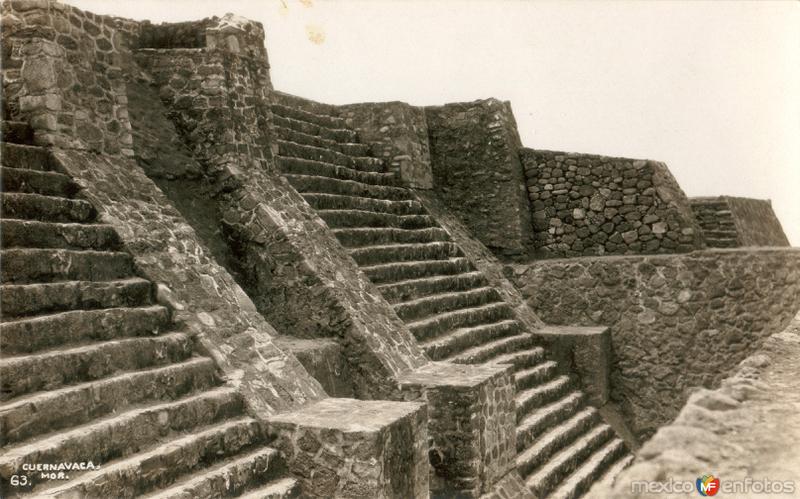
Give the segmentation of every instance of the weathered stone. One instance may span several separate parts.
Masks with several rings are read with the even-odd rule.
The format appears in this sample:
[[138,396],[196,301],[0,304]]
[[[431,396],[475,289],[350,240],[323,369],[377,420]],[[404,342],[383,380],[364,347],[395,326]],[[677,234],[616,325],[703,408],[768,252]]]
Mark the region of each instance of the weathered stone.
[[[620,401],[622,410],[638,434],[645,437],[676,414],[685,400],[687,389],[694,386],[706,386],[725,377],[733,366],[759,345],[762,338],[781,329],[794,312],[800,299],[800,252],[792,250],[753,250],[696,252],[683,256],[635,256],[612,259],[593,258],[510,266],[508,273],[527,299],[530,306],[547,322],[586,325],[606,324],[610,328],[615,359],[611,376],[611,398]],[[714,345],[715,355],[711,358],[688,345]],[[688,366],[678,373],[675,365]],[[737,298],[725,300],[730,294]]]
[[425,404],[410,402],[362,401],[350,399],[326,399],[298,410],[274,416],[267,421],[267,432],[276,439],[274,444],[285,456],[289,470],[299,479],[305,496],[318,498],[339,497],[363,497],[386,498],[397,497],[424,498],[429,496],[428,437],[426,424],[427,412]]
[[[479,497],[512,469],[516,452],[513,377],[507,365],[471,366],[446,363],[432,363],[400,378],[399,382],[405,399],[426,402],[429,411],[428,430],[431,441],[431,493],[436,496]],[[471,488],[464,488],[465,483],[473,484]]]
[[[549,230],[548,237],[536,237],[536,232],[543,229],[534,216],[534,255],[544,257],[575,256],[587,251],[594,254],[686,251],[701,247],[702,239],[694,230],[694,223],[685,196],[662,162],[636,161],[637,167],[631,168],[632,160],[591,155],[534,150],[523,148],[520,152],[528,185],[542,185],[546,191],[552,192],[552,197],[540,196],[537,191],[528,191],[531,202],[536,204],[532,211],[551,213],[550,227],[558,227],[558,221],[580,227],[586,222],[591,226],[602,225],[604,232],[614,239],[608,240],[583,233],[572,237],[570,231]],[[681,231],[689,229],[681,246],[675,245],[648,244],[638,236],[643,233],[635,231],[641,223],[667,228],[672,224]],[[571,182],[559,181],[569,162],[580,162],[582,166],[576,167],[577,179]],[[669,207],[661,210],[648,193],[656,183],[666,197],[660,200]],[[616,176],[618,172],[623,172],[623,176]]]

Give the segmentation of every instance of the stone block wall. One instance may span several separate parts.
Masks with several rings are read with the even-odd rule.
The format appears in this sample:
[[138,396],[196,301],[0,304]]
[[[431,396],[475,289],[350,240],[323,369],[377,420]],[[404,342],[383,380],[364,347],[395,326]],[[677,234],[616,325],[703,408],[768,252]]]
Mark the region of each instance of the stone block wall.
[[338,107],[338,114],[359,133],[361,141],[371,146],[371,154],[386,161],[387,171],[393,171],[405,186],[420,189],[431,189],[433,185],[427,123],[424,110],[402,102],[384,102],[352,104]]
[[508,266],[506,270],[534,310],[546,323],[589,326],[606,325],[611,329],[612,341],[611,400],[619,403],[629,423],[639,437],[646,437],[677,414],[692,387],[712,387],[729,374],[732,366],[757,349],[765,337],[784,328],[800,305],[800,249],[712,250],[681,255],[595,257],[578,259],[546,260]]
[[35,138],[38,144],[85,149],[115,155],[133,155],[130,124],[127,119],[126,95],[122,67],[125,61],[127,22],[112,17],[95,15],[52,0],[7,1],[2,2],[2,62],[4,95],[7,100],[13,118],[28,121],[36,132]]
[[563,257],[587,255],[661,253],[675,253],[691,251],[703,247],[701,234],[694,220],[687,198],[664,164],[652,161],[538,150],[523,148],[520,152],[525,171],[528,195],[532,212],[534,254],[539,257]]
[[525,190],[524,177],[518,153],[521,143],[509,102],[488,99],[467,103],[457,103],[424,108],[428,126],[434,189],[449,209],[458,214],[476,238],[499,255],[521,255],[527,251],[531,237],[531,224],[529,204]]
[[341,497],[387,499],[401,498],[422,499],[429,497],[429,477],[427,419],[427,410],[424,404],[409,402],[362,401],[349,399],[327,399],[296,411],[271,417],[267,425],[267,431],[274,439],[272,444],[281,451],[291,472],[300,481],[304,497],[323,498]]
[[513,375],[508,365],[466,365],[436,362],[401,377],[400,382],[405,400],[424,401],[428,406],[428,423],[431,442],[429,453],[431,464],[431,497],[479,497],[486,493],[515,467],[516,451],[516,432],[515,389]]

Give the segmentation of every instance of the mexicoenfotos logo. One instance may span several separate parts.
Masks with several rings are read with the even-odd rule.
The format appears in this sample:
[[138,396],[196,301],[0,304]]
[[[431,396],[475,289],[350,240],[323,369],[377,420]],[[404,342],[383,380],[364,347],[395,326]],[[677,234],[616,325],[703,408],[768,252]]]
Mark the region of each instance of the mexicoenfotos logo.
[[713,496],[717,494],[720,489],[720,482],[719,478],[717,478],[710,474],[706,474],[696,480],[696,487],[701,496]]

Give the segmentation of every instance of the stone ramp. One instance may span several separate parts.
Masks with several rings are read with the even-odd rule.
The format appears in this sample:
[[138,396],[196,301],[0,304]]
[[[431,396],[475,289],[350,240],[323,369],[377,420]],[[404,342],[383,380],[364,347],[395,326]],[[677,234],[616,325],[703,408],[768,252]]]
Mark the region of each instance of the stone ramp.
[[277,93],[272,108],[278,145],[277,163],[287,179],[317,212],[369,278],[374,282],[432,359],[465,364],[505,363],[513,366],[517,391],[517,467],[531,490],[539,497],[578,497],[609,470],[619,472],[617,464],[629,454],[628,448],[587,402],[571,377],[559,373],[556,364],[550,361],[523,324],[515,318],[515,312],[422,205],[412,190],[402,187],[393,174],[378,166],[358,144],[358,138],[333,111],[317,104],[305,105],[304,100]]
[[[155,302],[154,283],[137,276],[132,256],[125,252],[114,229],[97,221],[94,206],[79,197],[80,187],[59,170],[47,150],[31,145],[33,135],[24,123],[5,121],[3,125],[4,139],[2,146],[2,251],[0,342],[0,474],[3,498],[32,494],[43,497],[130,497],[152,494],[157,497],[226,497],[245,493],[257,497],[297,497],[296,481],[285,477],[286,467],[279,453],[268,446],[268,438],[262,423],[248,416],[240,393],[223,383],[212,360],[194,352],[193,340],[172,323],[169,310]],[[79,463],[81,469],[58,469],[59,463]],[[25,469],[37,465],[55,465],[55,469]]]

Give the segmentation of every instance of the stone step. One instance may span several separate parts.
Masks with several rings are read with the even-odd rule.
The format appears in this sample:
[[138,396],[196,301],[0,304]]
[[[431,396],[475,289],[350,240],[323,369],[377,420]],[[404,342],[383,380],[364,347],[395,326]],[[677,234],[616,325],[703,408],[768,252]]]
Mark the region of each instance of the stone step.
[[350,249],[347,253],[360,265],[365,266],[396,262],[445,259],[463,256],[458,246],[449,242],[432,242],[430,243],[380,245]]
[[370,184],[349,180],[321,176],[281,173],[300,194],[311,193],[322,193],[390,200],[409,200],[414,199],[414,194],[408,189],[400,187]]
[[497,302],[475,307],[445,312],[417,321],[407,323],[410,330],[419,341],[424,341],[441,335],[452,330],[460,328],[495,322],[512,317],[512,311],[505,302]]
[[347,248],[358,248],[368,246],[375,246],[388,245],[392,243],[401,244],[443,242],[450,240],[447,232],[440,228],[436,227],[414,230],[390,228],[376,228],[370,227],[366,228],[332,229],[334,234],[342,245]]
[[393,310],[405,321],[419,320],[433,314],[463,308],[479,306],[491,302],[499,301],[500,297],[496,290],[489,286],[462,291],[447,292],[423,297],[395,305]]
[[461,274],[426,277],[382,285],[378,287],[385,299],[394,304],[448,291],[464,291],[485,286],[489,283],[480,271],[474,271]]
[[552,427],[537,439],[534,444],[521,451],[518,445],[518,454],[516,459],[517,469],[522,476],[528,476],[536,469],[543,465],[554,453],[570,444],[598,423],[600,419],[596,409],[589,407],[585,407],[567,419]]
[[625,452],[622,456],[611,465],[600,478],[594,481],[593,486],[597,486],[601,489],[610,489],[615,484],[617,476],[624,470],[631,465],[634,460],[635,456],[629,452]]
[[91,309],[140,306],[150,304],[153,296],[153,283],[140,278],[131,278],[120,280],[95,282],[91,281],[68,281],[53,283],[10,285],[0,285],[0,305],[3,311],[3,322],[9,318],[53,312],[78,309],[86,310]]
[[43,171],[59,171],[55,162],[50,153],[47,149],[37,146],[0,142],[0,157],[3,166],[15,168],[29,169]]
[[703,233],[706,238],[732,239],[738,238],[738,232],[734,229],[729,230],[704,230]]
[[577,440],[567,447],[562,449],[534,473],[525,479],[527,485],[531,491],[539,497],[547,497],[550,492],[597,449],[614,437],[614,431],[607,424],[601,424],[596,426],[584,435],[580,436]]
[[707,246],[717,248],[728,248],[739,247],[740,245],[737,239],[727,238],[729,239],[713,238],[709,238],[705,238]]
[[596,451],[574,471],[562,481],[558,488],[551,492],[548,498],[559,499],[574,499],[580,497],[588,491],[593,484],[603,477],[612,464],[625,461],[619,458],[627,452],[624,442],[618,438],[614,438]]
[[268,483],[260,488],[249,491],[239,497],[239,499],[292,499],[301,497],[301,491],[299,483],[293,478],[288,477],[286,478],[278,479]]
[[237,455],[221,463],[211,467],[202,469],[198,472],[164,490],[146,496],[145,499],[194,499],[198,498],[211,499],[219,499],[238,496],[254,486],[258,487],[265,482],[272,480],[271,484],[275,483],[279,476],[286,473],[285,463],[277,450],[267,447],[261,447],[254,451],[241,455]]
[[420,345],[434,361],[445,360],[477,345],[481,345],[498,339],[513,336],[521,330],[519,323],[515,320],[509,319],[493,323],[457,329],[445,335],[420,343]]
[[70,198],[77,194],[80,188],[69,176],[63,174],[50,171],[43,171],[6,167],[0,168],[0,178],[3,192],[33,193],[48,196],[58,196]]
[[295,131],[333,141],[340,143],[350,143],[359,142],[357,134],[354,130],[339,128],[332,128],[280,115],[274,114],[272,123],[276,126],[289,129]]
[[3,263],[1,273],[3,282],[19,284],[68,280],[91,281],[106,281],[134,276],[134,263],[130,254],[122,252],[88,251],[80,251],[57,249],[3,249],[0,253]]
[[284,140],[306,145],[333,150],[351,156],[370,156],[370,148],[367,144],[357,143],[338,142],[328,139],[279,126],[273,125],[272,129],[277,137]]
[[276,141],[278,148],[278,155],[282,157],[289,158],[305,159],[328,164],[337,165],[362,172],[381,173],[385,173],[384,163],[381,159],[367,156],[351,156],[340,152],[331,148],[324,148],[278,139]]
[[94,207],[88,202],[84,200],[42,195],[30,193],[7,192],[2,194],[2,218],[7,219],[37,220],[46,222],[81,223],[93,221],[96,215]]
[[144,337],[120,339],[23,356],[0,359],[0,400],[6,401],[12,398],[39,391],[54,390],[65,386],[74,385],[115,375],[120,372],[138,370],[154,366],[185,360],[192,354],[192,340],[184,333],[171,333],[150,338]]
[[357,210],[321,210],[316,213],[327,223],[330,228],[358,228],[377,227],[407,229],[411,230],[436,227],[436,223],[434,219],[428,215],[396,215]]
[[251,418],[240,418],[206,428],[199,432],[168,441],[153,449],[110,463],[106,463],[98,470],[87,472],[67,482],[42,491],[47,497],[58,498],[87,497],[117,497],[121,498],[134,497],[174,483],[187,474],[196,472],[211,464],[246,451],[264,441],[263,429],[259,422]]
[[515,372],[521,370],[538,365],[545,360],[545,353],[543,348],[536,346],[531,348],[517,351],[493,358],[491,363],[498,364],[509,364],[513,366]]
[[120,250],[122,245],[120,238],[112,226],[100,224],[58,223],[5,219],[0,221],[0,236],[3,248],[21,247],[36,248],[54,248],[84,250]]
[[70,311],[0,323],[0,350],[3,356],[26,354],[52,348],[91,341],[106,341],[120,338],[155,335],[170,327],[170,314],[168,309],[158,304],[144,307]]
[[277,161],[280,170],[283,174],[304,175],[308,175],[354,181],[370,185],[389,186],[398,186],[396,176],[392,173],[384,173],[369,171],[362,171],[347,167],[315,160],[292,157],[278,156]]
[[553,361],[547,361],[540,364],[527,368],[515,372],[515,385],[517,391],[521,391],[543,383],[547,380],[552,378],[556,374],[558,365]]
[[213,360],[209,358],[195,357],[179,363],[133,372],[125,372],[113,377],[30,395],[0,406],[0,444],[4,445],[88,422],[104,415],[122,411],[134,405],[162,400],[173,400],[193,392],[207,389],[220,383]]
[[702,218],[698,219],[700,225],[704,232],[705,233],[711,233],[712,236],[715,231],[724,236],[733,233],[738,234],[736,225],[733,219],[726,219],[722,220],[715,217],[709,220],[705,220]]
[[465,258],[452,258],[448,260],[440,260],[409,262],[401,262],[381,265],[361,267],[361,269],[370,279],[373,283],[378,284],[392,283],[425,277],[462,274],[473,270],[472,264]]
[[579,391],[572,391],[559,399],[546,405],[539,407],[521,421],[518,420],[517,431],[517,444],[518,452],[528,447],[540,437],[549,428],[569,418],[583,406],[585,398],[584,394]]
[[532,336],[525,332],[514,336],[498,339],[482,345],[474,347],[448,359],[450,362],[468,364],[474,364],[488,362],[500,355],[519,350],[528,348],[532,345],[534,340]]
[[709,220],[713,220],[720,216],[726,217],[730,216],[730,211],[727,203],[716,203],[718,204],[713,204],[698,206],[692,206],[693,211],[697,217],[702,217]]
[[535,409],[546,405],[562,397],[573,388],[570,378],[565,375],[560,375],[542,384],[517,393],[516,398],[517,421],[520,422]]
[[304,193],[303,197],[314,209],[323,210],[350,209],[393,214],[398,215],[404,215],[425,214],[425,210],[419,202],[413,199],[396,201],[379,199],[374,198],[320,193]]
[[333,129],[347,129],[345,119],[337,116],[333,116],[329,114],[322,114],[302,109],[296,106],[288,105],[281,103],[272,103],[270,107],[273,114],[283,117],[301,121],[323,127]]
[[4,142],[19,144],[33,145],[34,135],[33,129],[29,126],[27,122],[7,120],[0,121],[2,140]]
[[23,463],[91,462],[101,465],[115,458],[129,454],[133,450],[149,446],[173,432],[185,432],[243,414],[245,410],[244,401],[234,388],[221,387],[189,396],[178,400],[139,408],[113,415],[64,431],[57,432],[4,450],[0,460],[0,476],[6,477],[19,471]]
[[338,107],[331,104],[317,102],[298,96],[277,91],[273,91],[270,95],[270,103],[279,104],[283,106],[307,111],[316,114],[320,114],[330,116],[339,116]]
[[723,199],[711,199],[690,199],[690,205],[692,209],[728,209],[728,203]]

